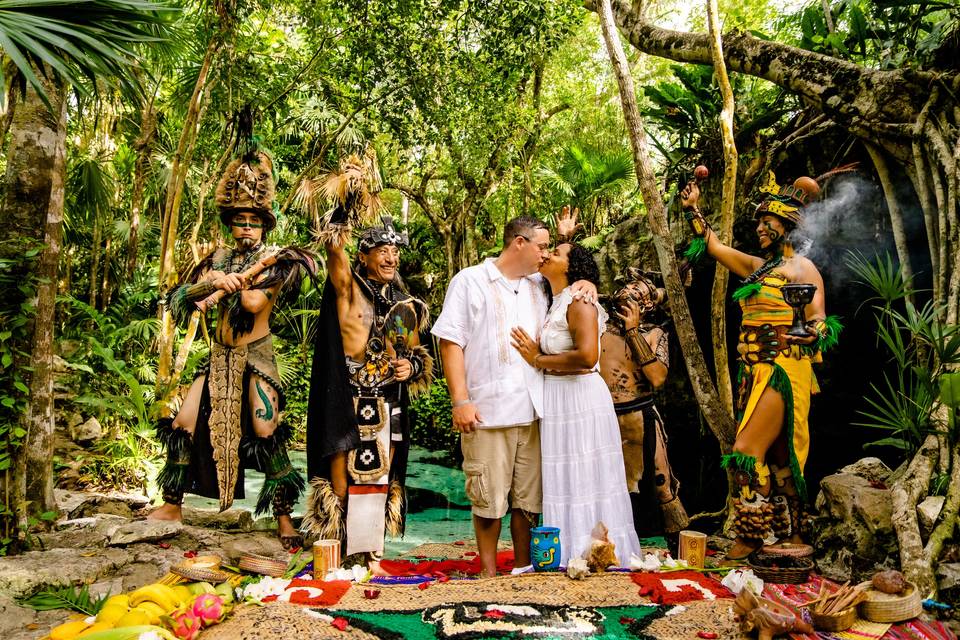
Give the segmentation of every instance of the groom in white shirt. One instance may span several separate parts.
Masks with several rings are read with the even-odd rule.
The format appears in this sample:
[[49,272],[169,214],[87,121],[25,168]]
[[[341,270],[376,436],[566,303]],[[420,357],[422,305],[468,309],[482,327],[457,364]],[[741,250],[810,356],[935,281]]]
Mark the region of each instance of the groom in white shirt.
[[[453,406],[453,428],[460,432],[466,479],[466,492],[472,504],[473,523],[484,577],[496,576],[496,551],[503,517],[511,509],[511,535],[513,543],[515,573],[530,568],[530,528],[536,525],[541,508],[541,487],[539,417],[542,413],[543,374],[528,364],[511,346],[511,328],[522,327],[530,336],[538,336],[550,304],[539,268],[550,252],[550,233],[543,221],[523,215],[506,223],[502,254],[459,272],[450,282],[441,313],[431,330],[440,340],[440,352]],[[558,222],[558,234],[572,234],[577,220],[565,211]],[[591,283],[579,282],[572,288],[594,299],[597,291]]]

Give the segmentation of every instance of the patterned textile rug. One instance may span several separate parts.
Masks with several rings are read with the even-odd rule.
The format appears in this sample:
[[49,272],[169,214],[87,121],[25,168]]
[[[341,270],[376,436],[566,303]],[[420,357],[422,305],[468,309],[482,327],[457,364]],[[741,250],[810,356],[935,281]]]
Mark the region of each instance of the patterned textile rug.
[[[894,625],[874,623],[858,618],[853,627],[845,632],[818,632],[814,634],[791,634],[792,640],[956,640],[956,635],[940,622],[916,619]],[[821,588],[825,583],[828,593],[840,588],[836,583],[813,574],[807,583],[796,585],[766,584],[764,590],[764,597],[779,603],[797,613],[801,612],[801,605],[817,598]]]
[[266,606],[245,605],[226,621],[203,632],[203,640],[254,640],[291,637],[300,640],[321,640],[336,639],[365,640],[373,638],[385,640],[473,640],[481,638],[589,638],[651,640],[696,639],[699,631],[726,640],[745,640],[750,637],[738,633],[729,610],[730,600],[694,602],[688,606],[664,607],[653,605],[590,608],[574,606],[532,605],[509,605],[474,602],[439,605],[413,610],[364,611],[313,609],[282,603],[273,603]]

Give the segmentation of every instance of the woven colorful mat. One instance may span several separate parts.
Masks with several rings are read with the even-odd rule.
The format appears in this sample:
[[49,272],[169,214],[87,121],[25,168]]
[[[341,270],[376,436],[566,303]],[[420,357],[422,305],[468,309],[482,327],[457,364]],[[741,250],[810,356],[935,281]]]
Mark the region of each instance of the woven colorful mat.
[[[940,622],[929,622],[917,619],[893,625],[882,623],[874,623],[858,618],[851,629],[841,632],[818,632],[814,634],[791,634],[792,640],[956,640],[956,635]],[[825,585],[827,592],[835,591],[840,585],[812,573],[810,580],[806,583],[795,585],[765,584],[763,596],[783,605],[799,615],[802,605],[817,598],[822,585]]]
[[452,580],[444,582],[436,580],[420,585],[369,585],[380,590],[376,599],[366,599],[362,585],[354,586],[340,600],[335,609],[362,611],[381,611],[421,609],[426,607],[467,602],[488,602],[506,604],[534,604],[558,606],[574,605],[588,607],[633,606],[650,604],[649,599],[640,595],[629,574],[608,572],[603,574],[592,574],[581,580],[572,580],[559,573],[531,573],[514,576],[506,575],[495,578]]

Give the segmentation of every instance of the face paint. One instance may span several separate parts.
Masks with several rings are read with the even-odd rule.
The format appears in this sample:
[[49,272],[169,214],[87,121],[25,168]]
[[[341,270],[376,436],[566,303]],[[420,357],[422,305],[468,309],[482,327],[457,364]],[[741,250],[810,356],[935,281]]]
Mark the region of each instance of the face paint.
[[769,220],[765,220],[761,222],[767,235],[769,239],[772,244],[776,244],[780,242],[783,238],[780,232],[774,229],[771,224]]

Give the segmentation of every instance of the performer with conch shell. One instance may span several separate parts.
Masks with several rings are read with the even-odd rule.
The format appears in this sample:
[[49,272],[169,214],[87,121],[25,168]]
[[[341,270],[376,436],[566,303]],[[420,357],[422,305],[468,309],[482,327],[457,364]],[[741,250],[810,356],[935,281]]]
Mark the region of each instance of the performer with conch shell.
[[[737,433],[732,453],[723,457],[723,466],[734,470],[736,484],[734,497],[736,542],[726,555],[729,561],[741,560],[775,536],[782,542],[798,544],[803,542],[807,493],[803,472],[809,449],[808,418],[811,394],[818,391],[811,364],[821,361],[821,353],[836,345],[841,326],[837,318],[826,316],[823,279],[811,260],[794,252],[791,236],[801,221],[808,201],[819,194],[818,182],[808,177],[799,178],[792,186],[779,186],[772,172],[760,191],[766,195],[756,210],[756,231],[763,257],[749,255],[722,243],[711,229],[697,206],[700,193],[695,181],[688,184],[681,193],[681,203],[700,248],[745,281],[732,295],[741,305],[743,315],[738,349],[740,364],[735,401]],[[817,288],[805,312],[807,335],[802,337],[787,334],[793,323],[793,311],[784,298],[783,287],[791,283],[812,285]]]

